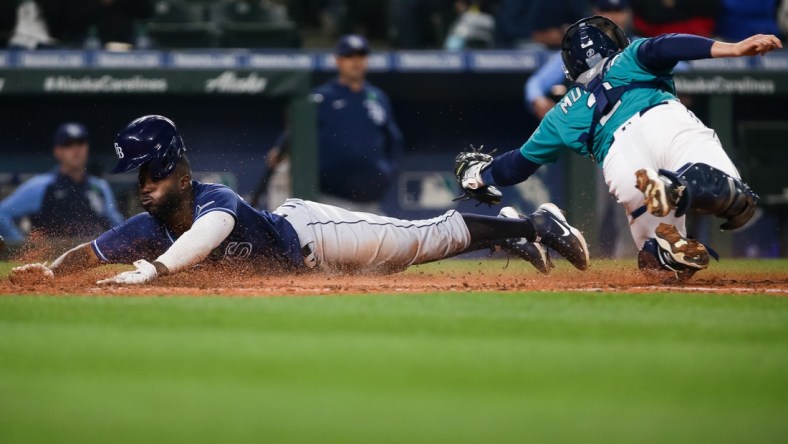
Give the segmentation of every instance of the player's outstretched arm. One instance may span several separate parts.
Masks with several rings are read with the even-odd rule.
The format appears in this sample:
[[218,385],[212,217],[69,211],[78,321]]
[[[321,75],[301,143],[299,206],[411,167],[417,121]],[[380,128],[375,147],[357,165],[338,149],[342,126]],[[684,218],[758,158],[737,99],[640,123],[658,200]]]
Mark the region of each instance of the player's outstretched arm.
[[100,261],[92,249],[89,243],[84,243],[68,251],[59,257],[49,265],[45,263],[33,263],[13,268],[8,279],[17,284],[27,284],[42,283],[53,279],[57,275],[62,275],[69,274],[85,270],[100,265]]
[[772,35],[757,34],[736,43],[728,43],[717,41],[714,42],[711,48],[711,55],[713,58],[736,57],[760,55],[764,55],[770,51],[783,47],[782,43],[776,36]]
[[202,261],[231,233],[235,225],[235,218],[230,214],[223,211],[214,211],[204,215],[194,222],[191,228],[178,238],[169,249],[151,263],[143,259],[134,262],[135,270],[123,272],[111,278],[98,281],[99,284],[141,284],[149,282],[158,277],[169,274],[173,274]]

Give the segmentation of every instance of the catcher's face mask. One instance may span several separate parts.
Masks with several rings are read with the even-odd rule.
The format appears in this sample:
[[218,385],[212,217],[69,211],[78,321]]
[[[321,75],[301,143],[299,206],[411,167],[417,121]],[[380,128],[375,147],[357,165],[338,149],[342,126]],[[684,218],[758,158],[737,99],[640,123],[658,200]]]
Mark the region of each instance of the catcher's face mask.
[[574,81],[580,74],[590,69],[603,59],[629,46],[629,41],[622,29],[609,19],[599,16],[583,19],[570,26],[566,32],[562,42],[562,56],[565,74],[570,81]]

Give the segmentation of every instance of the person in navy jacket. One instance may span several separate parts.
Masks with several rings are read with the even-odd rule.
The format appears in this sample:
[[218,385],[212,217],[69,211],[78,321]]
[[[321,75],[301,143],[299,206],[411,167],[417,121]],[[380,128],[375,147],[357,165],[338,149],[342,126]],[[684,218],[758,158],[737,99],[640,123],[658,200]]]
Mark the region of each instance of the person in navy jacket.
[[59,164],[49,172],[35,176],[22,184],[10,195],[0,203],[0,234],[10,243],[22,243],[25,239],[25,234],[18,224],[24,218],[30,218],[31,230],[48,237],[62,237],[89,238],[124,222],[124,217],[117,211],[115,199],[106,180],[86,174],[86,166],[89,149],[88,140],[88,133],[83,123],[69,122],[60,125],[55,132],[53,154]]
[[[317,107],[318,122],[320,202],[358,211],[381,213],[380,201],[396,180],[398,169],[398,161],[403,149],[403,136],[396,123],[388,96],[380,89],[366,81],[368,65],[369,44],[363,36],[352,34],[340,37],[335,50],[337,77],[314,89],[311,96]],[[255,204],[260,193],[268,186],[268,208],[275,208],[290,196],[288,179],[285,187],[281,187],[282,177],[290,174],[287,154],[290,136],[287,129],[277,143],[277,147],[271,150],[267,156],[267,165],[274,171],[272,175],[265,177],[252,200]],[[277,192],[271,188],[275,185],[282,192]]]

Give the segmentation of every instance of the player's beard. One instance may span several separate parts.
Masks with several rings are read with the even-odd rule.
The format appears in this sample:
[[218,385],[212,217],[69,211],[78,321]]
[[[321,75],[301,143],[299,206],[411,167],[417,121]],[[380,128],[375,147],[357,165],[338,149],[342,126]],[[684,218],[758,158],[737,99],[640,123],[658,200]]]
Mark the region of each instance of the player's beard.
[[150,214],[155,217],[162,219],[166,219],[177,211],[180,205],[182,198],[175,192],[169,192],[162,197],[160,201],[152,201],[147,204],[143,204],[143,208]]

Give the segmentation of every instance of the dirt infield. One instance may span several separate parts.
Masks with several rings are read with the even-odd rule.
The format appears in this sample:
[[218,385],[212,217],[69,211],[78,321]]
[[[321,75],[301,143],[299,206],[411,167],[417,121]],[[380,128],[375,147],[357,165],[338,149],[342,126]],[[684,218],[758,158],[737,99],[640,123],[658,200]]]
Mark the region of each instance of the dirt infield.
[[788,295],[788,271],[738,271],[709,269],[699,273],[686,282],[667,281],[641,274],[631,261],[609,261],[586,272],[575,270],[563,262],[548,276],[541,275],[526,264],[515,263],[507,266],[505,261],[465,261],[459,268],[454,261],[414,267],[403,273],[381,276],[331,276],[312,274],[267,276],[252,272],[232,272],[225,269],[201,269],[160,278],[155,283],[138,286],[97,286],[95,281],[118,273],[118,268],[101,268],[73,276],[59,278],[48,284],[13,284],[6,278],[0,280],[0,294],[49,295],[134,295],[151,296],[176,295],[254,296],[357,294],[380,293],[390,294],[409,293],[486,291],[506,292],[521,291],[643,292],[670,291],[716,293]]

